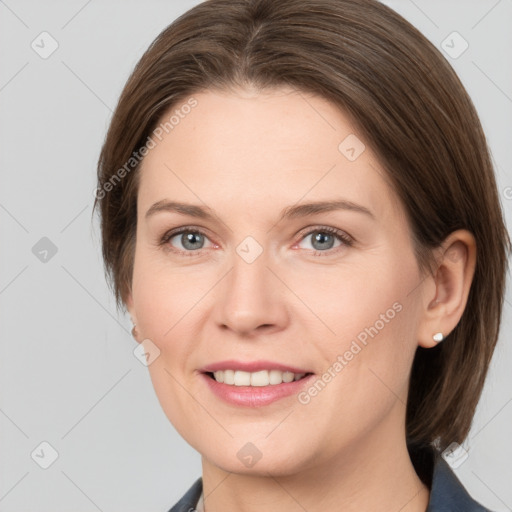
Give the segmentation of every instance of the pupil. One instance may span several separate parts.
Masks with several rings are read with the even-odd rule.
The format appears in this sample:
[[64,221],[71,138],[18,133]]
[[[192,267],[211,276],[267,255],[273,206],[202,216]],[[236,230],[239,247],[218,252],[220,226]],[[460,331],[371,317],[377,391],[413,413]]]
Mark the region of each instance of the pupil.
[[193,245],[198,242],[197,238],[203,236],[198,233],[189,233],[187,234],[182,235],[182,243],[185,248],[193,249],[202,248]]
[[[321,244],[325,244],[326,240],[331,242],[331,243],[327,245],[327,248],[332,248],[333,237],[329,234],[327,234],[324,232],[317,232],[317,233],[314,237],[313,247],[316,242],[318,242]],[[326,245],[320,245],[320,249],[324,248],[325,250]]]

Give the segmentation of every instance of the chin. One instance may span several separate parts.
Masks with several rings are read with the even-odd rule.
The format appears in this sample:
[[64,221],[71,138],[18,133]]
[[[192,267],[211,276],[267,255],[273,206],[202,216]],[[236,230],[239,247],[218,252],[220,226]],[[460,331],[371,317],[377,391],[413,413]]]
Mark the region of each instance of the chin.
[[246,441],[231,440],[229,444],[222,445],[213,443],[208,446],[192,445],[209,463],[226,472],[244,475],[259,476],[268,478],[269,474],[273,476],[285,476],[298,473],[304,468],[307,457],[303,453],[299,460],[297,454],[300,450],[292,445],[283,446],[278,450],[263,441],[253,443]]

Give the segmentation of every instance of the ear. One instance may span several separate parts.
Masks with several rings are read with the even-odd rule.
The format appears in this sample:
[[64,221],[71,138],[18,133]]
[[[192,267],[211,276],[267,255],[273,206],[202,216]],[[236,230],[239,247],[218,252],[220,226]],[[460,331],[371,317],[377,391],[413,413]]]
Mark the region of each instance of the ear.
[[[125,302],[126,308],[128,312],[129,313],[133,324],[136,325],[137,323],[137,319],[135,313],[135,309],[134,307],[132,294],[133,293],[129,292],[124,302]],[[141,342],[138,330],[135,326],[133,329],[132,327],[132,335],[135,340],[139,343],[141,343]]]
[[136,320],[134,308],[133,299],[131,291],[130,291],[126,297],[124,301],[127,310],[131,318],[133,323],[136,323]]
[[472,233],[466,230],[458,230],[451,233],[443,242],[437,252],[437,268],[424,289],[429,291],[424,293],[423,312],[417,334],[418,344],[426,349],[436,346],[439,342],[432,338],[437,333],[441,333],[445,339],[458,324],[464,312],[474,274],[476,262],[476,242]]

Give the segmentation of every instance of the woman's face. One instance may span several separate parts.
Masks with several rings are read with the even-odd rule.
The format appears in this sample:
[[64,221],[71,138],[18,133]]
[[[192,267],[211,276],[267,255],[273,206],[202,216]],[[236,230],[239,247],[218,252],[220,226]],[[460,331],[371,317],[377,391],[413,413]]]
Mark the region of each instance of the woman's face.
[[[359,449],[373,454],[405,442],[404,420],[409,374],[417,344],[417,334],[425,299],[405,213],[374,155],[347,118],[336,107],[320,97],[283,88],[264,93],[245,90],[224,93],[209,91],[193,95],[194,100],[173,107],[163,121],[175,116],[159,136],[143,161],[138,199],[137,235],[132,292],[126,303],[149,354],[151,379],[164,412],[182,436],[212,464],[230,472],[282,475],[349,457]],[[214,365],[227,371],[216,375],[229,383],[216,383],[205,371]]]

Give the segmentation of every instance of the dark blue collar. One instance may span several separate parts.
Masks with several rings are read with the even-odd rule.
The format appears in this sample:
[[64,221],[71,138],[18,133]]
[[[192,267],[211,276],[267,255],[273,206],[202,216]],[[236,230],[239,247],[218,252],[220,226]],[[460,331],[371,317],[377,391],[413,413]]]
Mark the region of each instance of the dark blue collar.
[[426,512],[492,512],[478,503],[469,495],[469,494],[457,477],[450,466],[437,450],[434,456],[434,465],[429,504]]
[[[430,487],[430,498],[427,510],[426,512],[491,512],[490,510],[482,506],[473,499],[466,490],[453,471],[450,466],[436,450],[434,454],[433,471],[430,467],[430,479],[432,483]],[[190,512],[194,511],[202,491],[202,478],[198,478],[186,493],[168,512]]]

